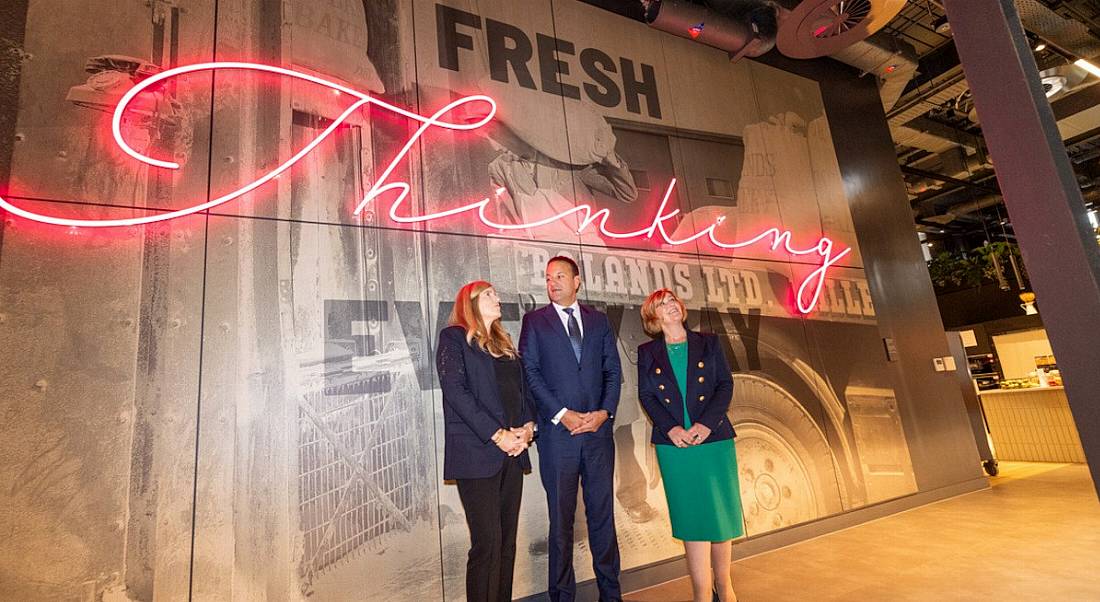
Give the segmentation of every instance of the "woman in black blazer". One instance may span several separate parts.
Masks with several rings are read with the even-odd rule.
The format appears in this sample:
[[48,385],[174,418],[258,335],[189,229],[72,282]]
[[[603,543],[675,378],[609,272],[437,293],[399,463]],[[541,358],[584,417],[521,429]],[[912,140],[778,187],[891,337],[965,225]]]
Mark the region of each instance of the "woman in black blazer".
[[638,375],[639,401],[654,424],[651,442],[655,444],[670,514],[673,536],[684,541],[687,562],[696,602],[705,602],[714,598],[724,602],[736,601],[730,574],[731,540],[744,534],[733,429],[727,414],[732,398],[733,383],[730,371],[717,337],[685,329],[686,308],[671,290],[662,289],[650,294],[641,308],[644,329],[656,339],[638,347]]
[[443,395],[445,434],[444,479],[456,481],[471,537],[466,576],[467,599],[471,602],[510,601],[523,474],[531,469],[527,449],[534,435],[533,410],[526,400],[526,390],[518,354],[510,336],[500,324],[501,312],[499,298],[489,282],[475,281],[466,285],[458,292],[447,328],[440,333],[436,362]]

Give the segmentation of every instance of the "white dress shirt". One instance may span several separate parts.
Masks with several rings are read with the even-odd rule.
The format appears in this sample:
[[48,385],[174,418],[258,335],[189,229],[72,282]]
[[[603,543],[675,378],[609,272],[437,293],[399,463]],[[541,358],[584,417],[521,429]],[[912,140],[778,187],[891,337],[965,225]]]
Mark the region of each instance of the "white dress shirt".
[[579,302],[575,301],[571,306],[562,306],[556,303],[551,303],[560,318],[567,334],[569,331],[569,327],[568,323],[569,319],[569,314],[564,310],[568,309],[572,309],[580,330],[581,337],[583,338],[584,330],[579,306]]

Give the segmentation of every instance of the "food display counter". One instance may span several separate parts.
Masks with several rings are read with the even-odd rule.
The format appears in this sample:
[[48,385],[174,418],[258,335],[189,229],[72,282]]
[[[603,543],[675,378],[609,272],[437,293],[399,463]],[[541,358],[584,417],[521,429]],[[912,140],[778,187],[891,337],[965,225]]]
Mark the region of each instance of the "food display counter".
[[1039,387],[983,390],[979,393],[993,444],[995,456],[999,460],[1085,463],[1085,457],[1063,387],[1059,386]]

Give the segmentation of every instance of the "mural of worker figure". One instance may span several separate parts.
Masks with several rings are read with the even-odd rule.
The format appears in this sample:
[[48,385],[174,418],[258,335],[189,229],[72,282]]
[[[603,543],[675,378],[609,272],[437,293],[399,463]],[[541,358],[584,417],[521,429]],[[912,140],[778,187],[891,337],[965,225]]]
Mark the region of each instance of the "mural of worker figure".
[[[178,171],[145,166],[111,144],[111,110],[125,91],[151,73],[213,56],[214,39],[245,51],[228,54],[323,78],[429,116],[457,98],[481,93],[497,101],[493,122],[472,132],[433,127],[390,178],[410,182],[409,215],[453,209],[499,191],[487,216],[508,223],[535,222],[583,204],[612,212],[607,228],[623,233],[648,226],[675,176],[665,227],[679,240],[724,217],[719,238],[739,241],[772,227],[792,230],[796,246],[824,235],[852,252],[827,277],[816,312],[804,318],[790,308],[791,283],[810,268],[762,245],[728,253],[655,241],[602,239],[594,224],[579,238],[576,220],[500,235],[472,219],[442,219],[400,228],[380,206],[353,217],[351,210],[416,128],[417,121],[360,109],[281,179],[212,214],[180,219],[153,228],[57,230],[9,216],[0,250],[0,298],[12,327],[0,328],[0,361],[17,382],[0,402],[7,429],[0,452],[14,477],[0,493],[0,531],[9,534],[0,550],[0,600],[209,598],[221,600],[298,599],[462,599],[469,538],[456,486],[440,483],[445,419],[430,357],[457,285],[488,276],[507,298],[500,321],[518,338],[521,316],[544,304],[545,260],[563,252],[577,259],[584,282],[582,302],[609,316],[625,379],[614,420],[614,509],[624,571],[678,558],[646,418],[637,404],[637,346],[646,340],[638,309],[649,290],[668,285],[686,302],[689,328],[718,334],[731,365],[746,534],[753,537],[918,491],[906,438],[904,382],[888,364],[818,83],[755,61],[730,62],[718,51],[627,21],[587,3],[478,0],[221,2],[216,16],[208,4],[20,1],[7,21],[14,51],[0,54],[0,72],[15,74],[9,172],[5,195],[68,217],[134,218],[139,207],[175,208],[249,182],[312,141],[348,106],[350,97],[287,78],[228,71],[186,77],[136,98],[121,125],[122,138],[142,154],[182,164]],[[517,533],[516,598],[546,590],[548,517],[537,479],[531,479]],[[593,578],[591,540],[581,519],[574,535],[579,582]],[[447,120],[476,123],[456,110]],[[90,415],[80,402],[102,400]],[[604,104],[588,103],[602,88]]]
[[[554,145],[538,145],[538,132],[521,124],[513,125],[502,118],[492,125],[486,137],[499,153],[488,165],[488,173],[494,188],[503,188],[498,207],[499,214],[518,223],[529,223],[570,209],[577,204],[586,203],[601,208],[607,205],[606,199],[595,199],[599,194],[624,204],[636,202],[638,190],[628,164],[615,149],[616,136],[606,119],[595,113],[575,111],[584,115],[587,128],[579,132],[570,126],[570,137],[581,137],[582,141],[571,141],[571,154],[583,154],[584,165],[554,157]],[[647,522],[659,514],[646,500],[647,477],[636,457],[632,424],[644,419],[634,400],[628,400],[620,410],[615,423],[616,457],[616,497],[631,522]],[[576,237],[577,220],[564,221],[539,227],[538,237],[570,241]],[[597,232],[587,230],[580,235],[582,244],[604,246]],[[576,148],[591,149],[586,153],[578,153]]]
[[[504,188],[503,193],[498,195],[499,209],[504,215],[518,223],[529,223],[570,210],[578,204],[594,204],[597,192],[621,203],[632,203],[637,199],[638,191],[628,164],[615,150],[616,137],[611,127],[602,116],[585,112],[588,128],[578,132],[570,131],[570,135],[585,138],[578,146],[589,149],[579,157],[573,151],[564,156],[554,150],[554,145],[539,145],[539,131],[499,119],[486,134],[491,143],[500,153],[488,166],[489,178],[494,188]],[[571,242],[576,239],[580,219],[572,218],[539,227],[539,239]],[[586,228],[579,242],[603,246],[603,242],[593,228]]]

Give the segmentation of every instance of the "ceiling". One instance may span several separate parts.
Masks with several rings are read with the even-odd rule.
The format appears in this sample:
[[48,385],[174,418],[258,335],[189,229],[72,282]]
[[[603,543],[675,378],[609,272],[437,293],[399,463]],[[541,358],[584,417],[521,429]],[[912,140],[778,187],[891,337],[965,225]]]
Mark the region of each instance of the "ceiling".
[[[830,56],[880,78],[880,89],[918,233],[938,250],[966,251],[989,242],[1014,239],[1012,226],[1006,212],[982,133],[941,0],[909,0],[887,26],[867,40]],[[1048,96],[1088,206],[1100,205],[1100,85],[1100,80],[1071,65],[1078,58],[1094,59],[1100,65],[1100,0],[1013,0],[1032,43]],[[640,21],[644,0],[582,0]],[[746,4],[759,4],[761,0],[688,0],[725,15]],[[801,0],[774,0],[787,9],[793,9]]]
[[[1014,240],[1012,226],[1003,204],[981,131],[980,118],[974,109],[942,5],[936,0],[911,0],[881,33],[912,45],[918,68],[897,103],[886,111],[895,139],[898,161],[904,174],[917,229],[942,250],[968,250],[987,241]],[[1016,5],[1036,52],[1035,56],[1060,129],[1087,203],[1091,206],[1100,201],[1100,88],[1099,81],[1070,64],[1078,58],[1094,59],[1100,52],[1100,3],[1095,0],[1016,0]]]

